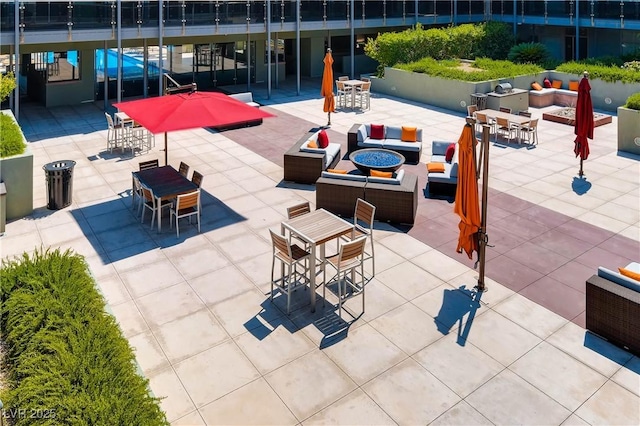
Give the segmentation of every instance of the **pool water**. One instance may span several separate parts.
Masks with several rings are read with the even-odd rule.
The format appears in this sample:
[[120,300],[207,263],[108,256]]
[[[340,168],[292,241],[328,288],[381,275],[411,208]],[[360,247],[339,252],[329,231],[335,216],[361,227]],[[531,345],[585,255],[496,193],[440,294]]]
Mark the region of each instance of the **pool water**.
[[[123,79],[130,79],[143,78],[144,62],[142,58],[138,58],[124,53],[122,56],[123,65],[123,69],[122,73]],[[109,78],[117,78],[117,60],[118,55],[116,51],[109,49],[107,51],[107,70]],[[104,61],[104,49],[96,49],[95,56],[96,71],[99,73],[104,73],[105,66]],[[158,67],[154,63],[148,62],[148,73],[149,77],[158,75]]]

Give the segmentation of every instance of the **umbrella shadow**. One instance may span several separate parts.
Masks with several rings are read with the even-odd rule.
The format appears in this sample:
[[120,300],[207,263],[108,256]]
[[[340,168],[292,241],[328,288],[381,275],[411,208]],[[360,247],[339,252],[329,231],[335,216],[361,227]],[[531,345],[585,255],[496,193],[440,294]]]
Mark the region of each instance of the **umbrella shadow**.
[[573,177],[572,186],[572,190],[578,195],[583,195],[589,191],[592,186],[592,184],[588,181],[587,180],[585,176],[581,176],[583,177]]
[[461,346],[465,346],[472,325],[476,314],[477,309],[481,306],[480,302],[482,294],[471,288],[467,288],[465,284],[456,289],[445,289],[443,292],[443,298],[442,305],[438,314],[434,319],[438,330],[445,335],[449,333],[453,327],[457,324],[457,343]]

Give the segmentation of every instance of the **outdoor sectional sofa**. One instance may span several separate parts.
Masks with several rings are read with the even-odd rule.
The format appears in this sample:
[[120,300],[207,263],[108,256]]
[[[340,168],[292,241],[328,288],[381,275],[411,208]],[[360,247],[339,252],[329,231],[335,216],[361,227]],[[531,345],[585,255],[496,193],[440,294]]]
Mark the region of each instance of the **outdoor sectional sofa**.
[[401,140],[402,131],[402,127],[398,126],[384,126],[384,139],[371,139],[371,124],[354,124],[348,132],[348,153],[365,148],[382,148],[395,151],[403,155],[407,163],[411,163],[415,164],[419,163],[422,151],[422,129],[416,129],[416,142],[406,142]]
[[[635,355],[640,355],[640,282],[614,271],[600,267],[597,274],[589,278],[586,282],[586,328],[596,334],[619,346],[626,348]],[[640,264],[635,262],[626,266],[625,269],[640,273]]]
[[314,148],[309,148],[308,144],[310,140],[316,141],[321,130],[313,132],[308,132],[289,149],[284,155],[284,181],[291,181],[299,183],[314,184],[324,170],[335,167],[341,158],[341,145],[338,143],[330,143],[326,149]]
[[417,176],[400,171],[393,178],[386,178],[365,176],[356,171],[346,175],[328,172],[323,172],[321,177],[316,181],[316,208],[324,208],[342,217],[353,217],[357,198],[361,198],[376,206],[375,220],[399,223],[414,224],[416,215],[418,199],[418,181]]

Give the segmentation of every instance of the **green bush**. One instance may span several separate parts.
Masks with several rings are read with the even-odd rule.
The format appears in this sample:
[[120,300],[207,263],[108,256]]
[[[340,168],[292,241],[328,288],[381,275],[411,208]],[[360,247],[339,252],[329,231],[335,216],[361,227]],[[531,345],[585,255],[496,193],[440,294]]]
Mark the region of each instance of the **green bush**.
[[432,58],[426,58],[410,64],[398,64],[395,68],[451,79],[474,82],[508,78],[523,75],[532,75],[543,71],[542,67],[531,64],[517,64],[507,61],[498,61],[485,58],[477,58],[473,66],[478,71],[466,71],[460,68],[460,60],[453,60],[437,61]]
[[556,69],[557,71],[569,73],[571,74],[582,75],[583,71],[588,71],[591,79],[600,79],[606,82],[611,82],[611,83],[619,81],[625,83],[640,83],[640,71],[630,68],[623,68],[616,66],[608,66],[600,64],[595,64],[583,61],[573,61],[559,65]]
[[380,34],[375,38],[369,38],[365,45],[365,54],[380,63],[378,72],[381,76],[385,67],[390,67],[400,63],[411,63],[430,56],[438,60],[442,59],[463,58],[472,59],[480,55],[477,53],[491,51],[491,55],[485,55],[494,58],[506,58],[504,51],[505,44],[512,43],[513,36],[505,30],[506,25],[501,23],[487,23],[485,24],[465,24],[443,28],[431,28],[426,30],[419,24],[414,28],[399,32],[393,32]]
[[8,115],[0,113],[0,158],[3,158],[24,153],[26,147],[21,130],[17,123]]
[[625,107],[630,109],[639,110],[640,112],[640,92],[633,94],[628,98],[626,102]]
[[9,73],[5,74],[0,74],[0,102],[4,101],[16,87],[16,81],[15,77],[13,73]]
[[484,24],[484,34],[479,43],[478,50],[474,56],[480,57],[484,57],[492,59],[501,60],[507,59],[509,51],[515,43],[515,39],[512,26],[505,23],[494,21],[489,21]]
[[632,70],[633,71],[640,72],[640,61],[632,61],[628,62],[625,62],[622,67],[624,69]]
[[529,63],[542,65],[549,59],[550,55],[546,46],[541,43],[520,43],[511,48],[508,54],[508,59],[513,62],[523,64]]
[[35,425],[164,425],[168,423],[155,398],[148,393],[148,381],[136,373],[135,359],[132,350],[112,316],[104,311],[104,303],[82,257],[72,252],[38,251],[31,256],[25,253],[20,259],[3,261],[0,282],[0,332],[7,346],[8,388],[2,396],[5,412],[18,408],[29,413],[46,410],[55,417],[47,419],[19,416],[14,419],[14,426]]

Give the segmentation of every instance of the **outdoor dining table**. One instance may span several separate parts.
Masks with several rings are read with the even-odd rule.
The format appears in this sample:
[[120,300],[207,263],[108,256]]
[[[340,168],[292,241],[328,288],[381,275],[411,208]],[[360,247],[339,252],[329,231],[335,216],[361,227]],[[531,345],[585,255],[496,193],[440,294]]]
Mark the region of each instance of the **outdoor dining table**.
[[311,255],[310,264],[310,295],[311,311],[315,313],[316,295],[316,260],[317,262],[316,248],[320,245],[320,258],[324,260],[325,254],[325,243],[353,232],[354,228],[353,224],[348,222],[332,213],[324,209],[318,209],[314,211],[282,222],[282,231],[287,230],[292,233],[310,245],[310,251]]
[[[489,118],[495,119],[496,118],[500,118],[507,119],[511,123],[515,123],[520,126],[531,121],[531,117],[524,116],[491,109],[476,110],[476,114],[485,114]],[[518,131],[518,140],[520,140],[520,134]]]
[[346,80],[342,82],[346,89],[346,87],[350,87],[351,88],[350,93],[351,91],[350,109],[355,107],[355,95],[358,87],[362,86],[365,82],[361,80],[353,79],[349,80]]
[[[155,198],[161,202],[165,200],[171,200],[182,194],[189,193],[197,190],[198,188],[195,184],[186,178],[171,166],[162,166],[141,171],[133,172],[141,184],[151,189]],[[158,232],[161,232],[161,207],[158,210]]]

